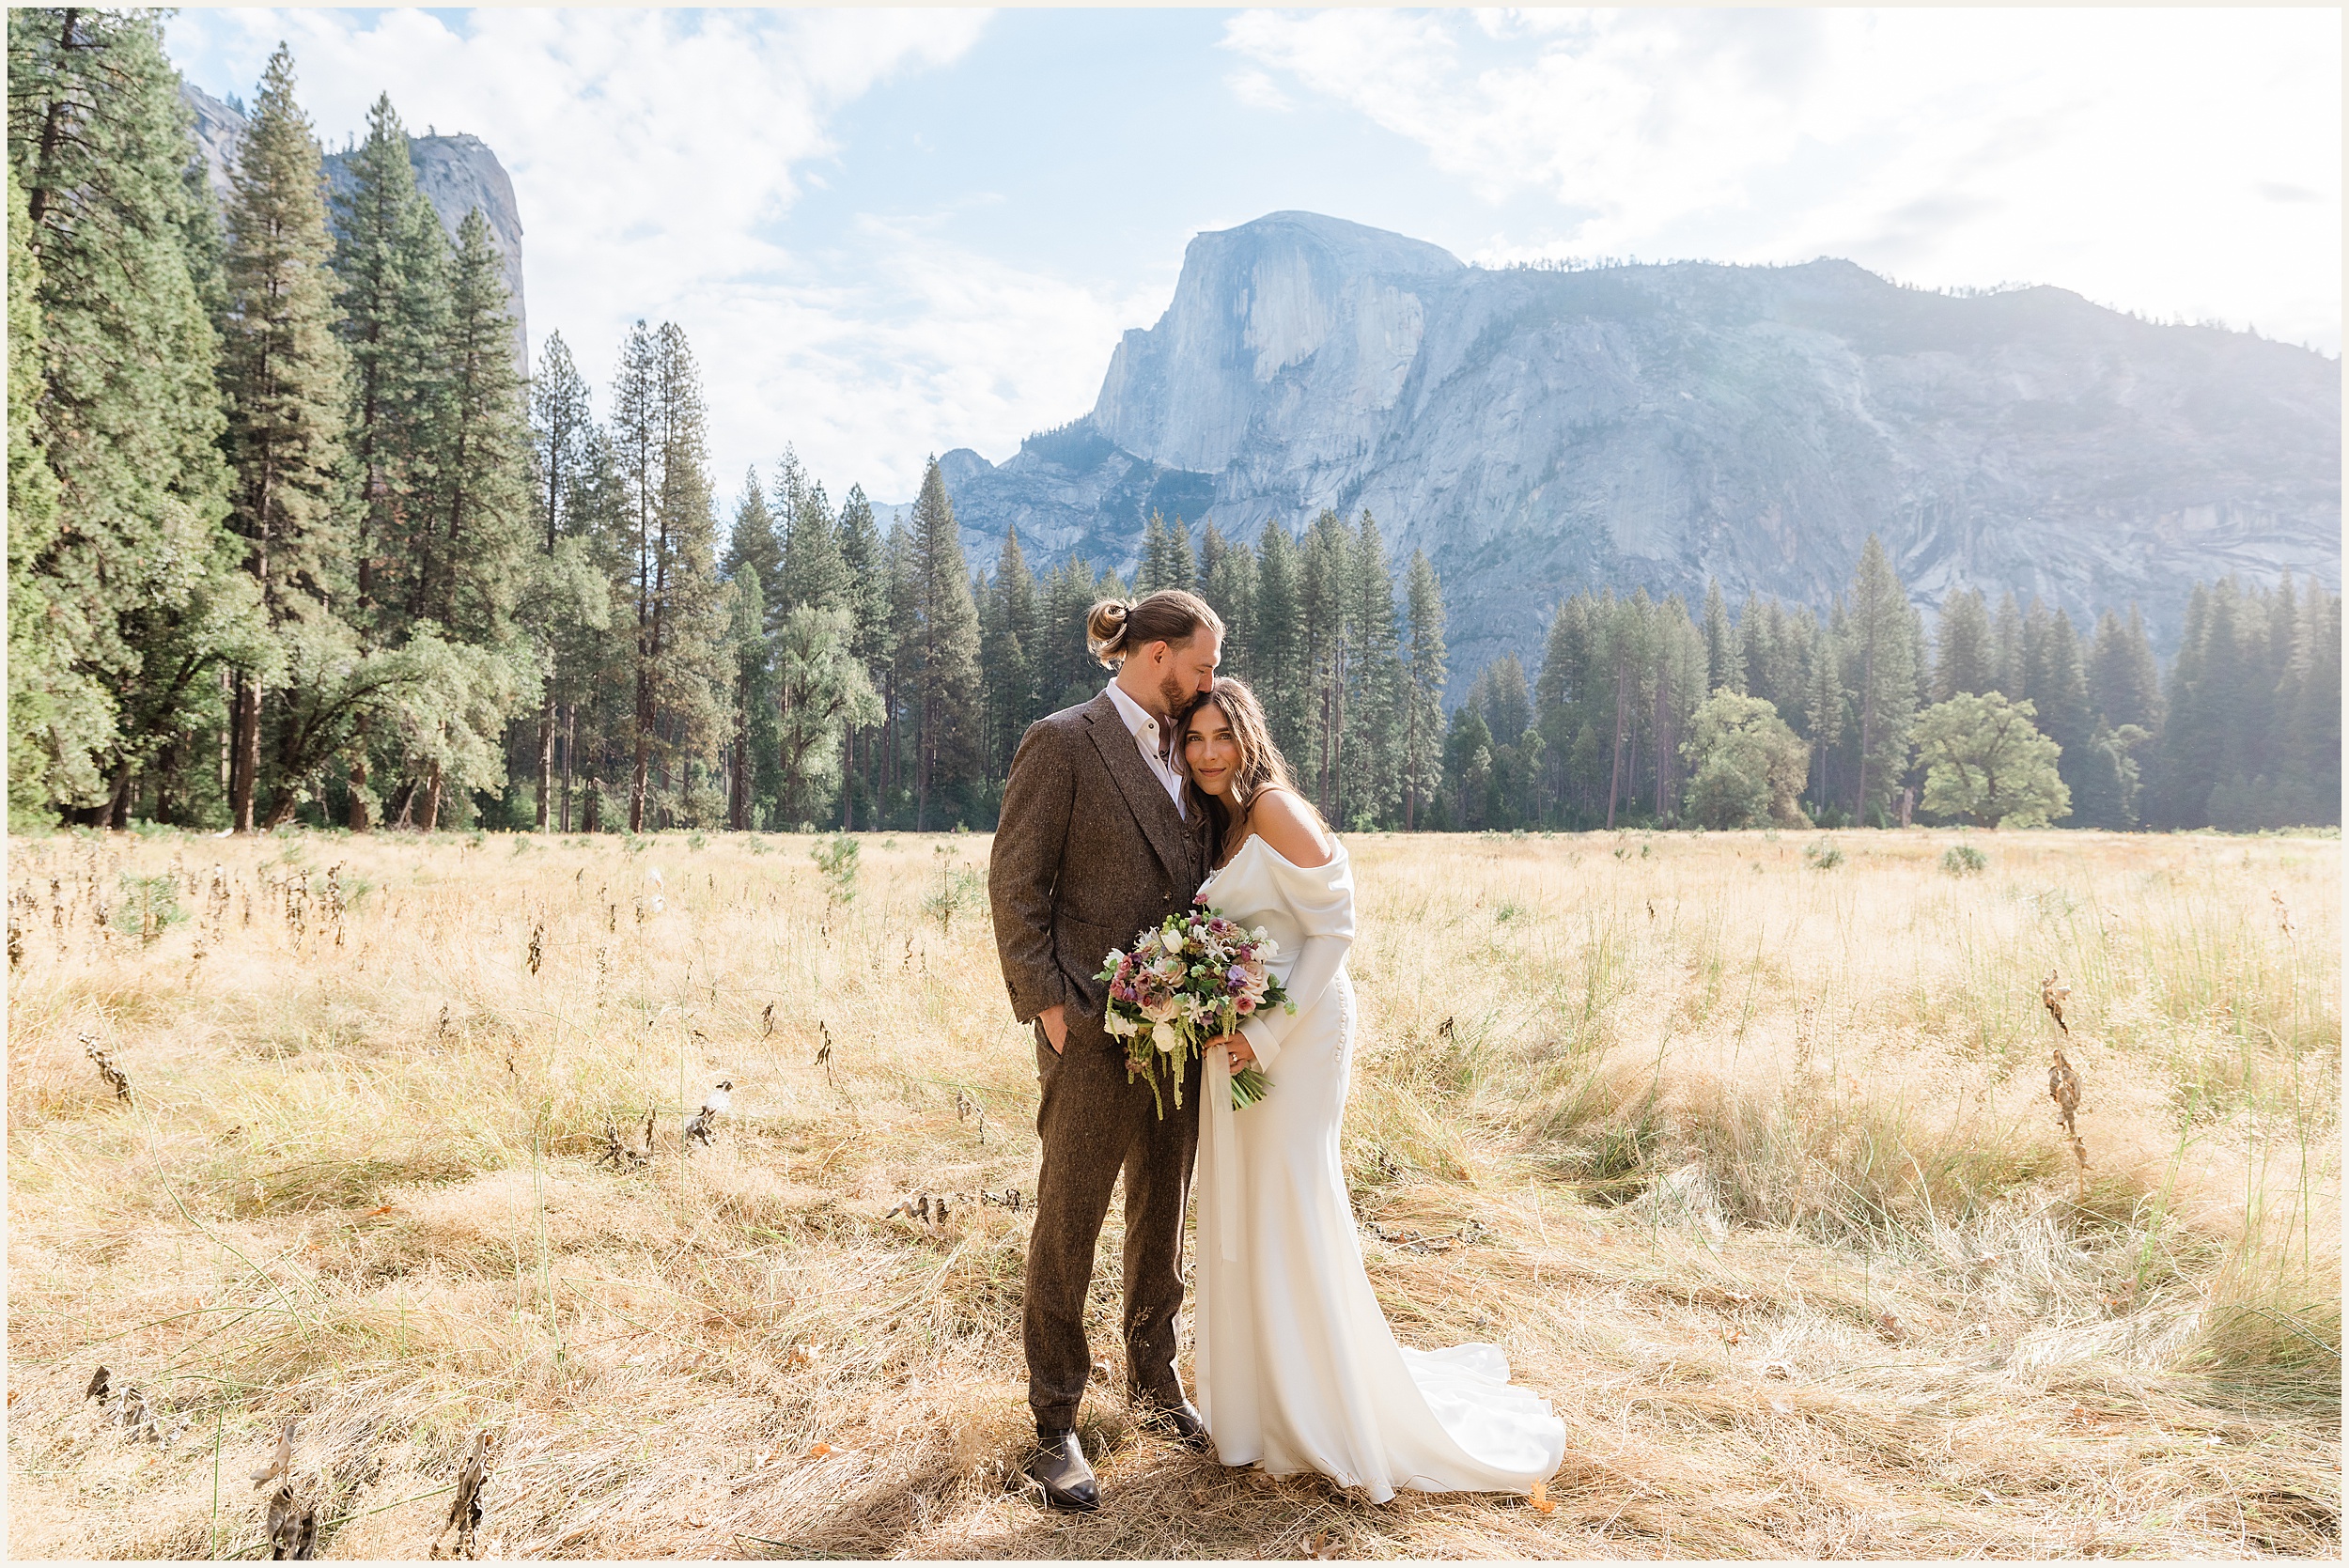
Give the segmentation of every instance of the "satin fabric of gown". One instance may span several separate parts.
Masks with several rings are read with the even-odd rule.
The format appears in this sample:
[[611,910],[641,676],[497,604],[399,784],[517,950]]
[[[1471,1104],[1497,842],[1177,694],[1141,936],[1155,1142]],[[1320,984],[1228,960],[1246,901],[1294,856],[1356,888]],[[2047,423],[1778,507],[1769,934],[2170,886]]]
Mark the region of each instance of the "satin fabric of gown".
[[1349,1082],[1357,1007],[1344,961],[1353,935],[1353,884],[1343,846],[1325,867],[1298,867],[1252,836],[1202,890],[1207,904],[1245,926],[1263,926],[1281,945],[1273,966],[1298,1007],[1293,1016],[1273,1009],[1242,1028],[1274,1087],[1257,1105],[1231,1110],[1225,1052],[1208,1051],[1196,1187],[1199,1193],[1194,1354],[1196,1398],[1223,1465],[1258,1465],[1272,1475],[1318,1471],[1383,1503],[1400,1489],[1526,1492],[1553,1475],[1563,1458],[1564,1429],[1546,1400],[1511,1383],[1501,1349],[1478,1343],[1423,1352],[1402,1347],[1388,1326],[1367,1278],[1342,1167],[1339,1130]]

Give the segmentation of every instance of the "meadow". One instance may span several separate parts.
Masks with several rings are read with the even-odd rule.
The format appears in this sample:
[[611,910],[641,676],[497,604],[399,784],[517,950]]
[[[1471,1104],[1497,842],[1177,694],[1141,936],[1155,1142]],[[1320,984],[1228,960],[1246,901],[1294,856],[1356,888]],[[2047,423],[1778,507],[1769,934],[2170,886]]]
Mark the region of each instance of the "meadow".
[[[272,1452],[295,1422],[282,1486],[329,1558],[416,1557],[457,1549],[446,1523],[469,1444],[489,1434],[475,1554],[506,1557],[1581,1557],[2334,1556],[2340,1554],[2341,884],[2339,837],[1890,832],[1356,837],[1363,1032],[1344,1148],[1373,1282],[1406,1344],[1495,1341],[1568,1423],[1568,1458],[1542,1498],[1413,1496],[1378,1508],[1319,1480],[1230,1471],[1135,1427],[1116,1396],[1117,1217],[1104,1234],[1094,1299],[1100,1385],[1083,1418],[1107,1502],[1097,1516],[1050,1515],[1016,1484],[1029,1433],[1018,1315],[1035,1149],[1033,1047],[1006,1009],[984,899],[984,836],[859,835],[852,861],[817,836],[69,835],[12,842],[9,866],[8,1544],[11,1557],[265,1557]],[[2073,1145],[2049,1094],[2057,1048],[2079,1084]],[[684,1124],[721,1079],[734,1087],[707,1143]]]

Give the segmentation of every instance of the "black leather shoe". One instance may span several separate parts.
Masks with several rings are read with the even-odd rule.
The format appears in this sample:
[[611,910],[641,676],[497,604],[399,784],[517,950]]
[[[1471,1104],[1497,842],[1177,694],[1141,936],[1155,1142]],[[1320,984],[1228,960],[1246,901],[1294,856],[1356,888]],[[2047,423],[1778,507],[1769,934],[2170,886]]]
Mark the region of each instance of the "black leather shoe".
[[1097,1485],[1075,1431],[1062,1431],[1039,1435],[1039,1450],[1028,1464],[1024,1472],[1041,1487],[1049,1507],[1078,1512],[1094,1512],[1099,1507]]
[[1166,1434],[1181,1446],[1203,1452],[1209,1446],[1209,1434],[1205,1419],[1187,1397],[1177,1396],[1172,1399],[1144,1393],[1134,1401],[1141,1413],[1141,1424],[1145,1428]]

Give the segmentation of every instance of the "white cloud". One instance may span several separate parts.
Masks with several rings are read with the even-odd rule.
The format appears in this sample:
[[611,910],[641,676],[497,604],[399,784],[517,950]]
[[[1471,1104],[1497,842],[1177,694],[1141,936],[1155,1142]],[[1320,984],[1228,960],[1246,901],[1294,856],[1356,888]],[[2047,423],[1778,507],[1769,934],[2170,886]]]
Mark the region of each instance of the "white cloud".
[[1238,101],[1247,106],[1284,112],[1295,109],[1294,102],[1264,70],[1244,69],[1226,74],[1225,85]]
[[[782,284],[731,288],[722,303],[728,330],[694,339],[708,382],[726,388],[737,453],[717,477],[729,495],[739,489],[744,461],[770,462],[787,438],[838,500],[854,479],[878,502],[911,497],[926,456],[965,444],[999,460],[1037,426],[1091,406],[1109,348],[1128,322],[1155,312],[1161,302],[1140,294],[1115,300],[1070,283],[1022,271],[939,240],[932,224],[867,215],[847,240],[857,261],[848,279],[817,287]],[[704,301],[687,301],[680,320],[707,313]]]
[[1547,233],[1495,235],[1479,259],[1536,253],[1782,261],[1839,254],[1922,284],[2049,281],[2148,315],[2219,318],[2338,349],[2341,314],[2341,32],[2337,11],[1922,9],[1880,11],[1246,12],[1226,25],[1226,48],[1424,147],[1432,162],[1494,207],[1541,197],[1556,206]]
[[170,23],[176,54],[209,64],[221,79],[192,69],[198,85],[248,97],[271,49],[282,38],[295,55],[302,102],[330,147],[363,130],[367,105],[387,90],[411,130],[471,131],[491,146],[514,180],[524,233],[525,286],[534,337],[560,329],[601,397],[624,331],[637,318],[684,325],[704,370],[717,483],[731,494],[746,463],[770,464],[788,441],[837,493],[858,480],[878,499],[912,494],[927,450],[969,443],[1000,457],[1034,423],[1033,410],[1086,408],[1121,324],[1156,308],[946,249],[906,219],[869,219],[796,248],[783,237],[791,209],[840,149],[829,125],[843,108],[893,76],[949,65],[972,47],[988,18],[976,10],[709,11],[487,8],[470,12],[461,30],[422,11],[230,10],[182,13]]

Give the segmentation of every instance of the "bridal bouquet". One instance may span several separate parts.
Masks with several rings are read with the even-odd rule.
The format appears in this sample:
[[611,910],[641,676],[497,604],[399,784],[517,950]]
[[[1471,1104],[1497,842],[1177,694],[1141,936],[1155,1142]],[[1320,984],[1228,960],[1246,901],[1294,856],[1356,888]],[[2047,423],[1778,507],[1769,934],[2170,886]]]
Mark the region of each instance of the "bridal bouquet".
[[[1166,1106],[1159,1086],[1161,1065],[1171,1078],[1175,1105],[1179,1108],[1187,1058],[1199,1053],[1206,1041],[1236,1031],[1244,1019],[1274,1004],[1296,1010],[1268,967],[1279,947],[1262,927],[1245,928],[1207,907],[1202,894],[1191,910],[1139,934],[1130,952],[1111,951],[1098,977],[1110,986],[1104,1028],[1125,1044],[1129,1081],[1136,1074],[1148,1079],[1161,1119]],[[1253,1105],[1273,1085],[1252,1063],[1230,1079],[1234,1108]]]

